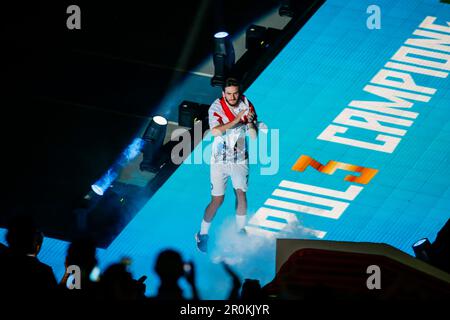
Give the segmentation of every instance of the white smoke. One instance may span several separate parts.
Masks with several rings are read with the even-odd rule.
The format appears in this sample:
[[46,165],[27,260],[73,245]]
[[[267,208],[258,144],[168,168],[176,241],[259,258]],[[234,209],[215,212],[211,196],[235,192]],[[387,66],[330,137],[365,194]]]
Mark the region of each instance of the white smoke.
[[260,280],[262,285],[270,281],[275,277],[276,238],[307,239],[312,239],[316,238],[310,229],[305,228],[298,223],[287,225],[283,231],[279,232],[273,237],[267,237],[256,235],[239,235],[234,218],[228,218],[222,224],[216,234],[215,245],[212,249],[211,253],[212,261],[216,263],[224,262],[231,266],[238,274],[242,278],[250,278]]

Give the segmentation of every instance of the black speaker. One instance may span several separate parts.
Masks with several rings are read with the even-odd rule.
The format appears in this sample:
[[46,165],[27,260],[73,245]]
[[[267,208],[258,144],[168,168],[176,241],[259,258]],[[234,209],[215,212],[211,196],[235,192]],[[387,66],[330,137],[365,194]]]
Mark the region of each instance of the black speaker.
[[186,127],[191,129],[194,128],[194,124],[198,121],[202,121],[202,131],[208,130],[208,113],[209,105],[201,104],[195,102],[187,101],[183,101],[179,106],[179,116],[178,121],[180,126]]
[[266,38],[266,34],[267,28],[260,26],[256,25],[252,25],[246,29],[246,48],[247,50],[251,50],[260,49],[265,47]]
[[197,108],[198,110],[198,104],[193,102],[187,101],[183,101],[179,106],[179,112],[178,119],[179,125],[184,127],[193,128],[194,124],[197,119],[198,113]]

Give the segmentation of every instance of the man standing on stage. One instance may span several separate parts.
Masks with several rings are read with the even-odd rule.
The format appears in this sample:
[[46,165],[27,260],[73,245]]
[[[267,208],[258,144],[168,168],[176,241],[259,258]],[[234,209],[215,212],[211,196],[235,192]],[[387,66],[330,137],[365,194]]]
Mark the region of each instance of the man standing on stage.
[[245,228],[247,209],[247,202],[246,195],[248,184],[248,153],[245,139],[247,132],[252,139],[256,138],[256,113],[252,104],[240,91],[240,86],[237,80],[229,77],[225,82],[222,92],[222,98],[215,100],[209,109],[209,124],[214,140],[212,146],[212,151],[210,168],[211,188],[212,199],[206,208],[201,225],[200,231],[196,233],[196,240],[198,249],[203,252],[207,251],[208,232],[212,221],[217,211],[223,202],[228,177],[231,177],[236,199],[236,224],[240,234],[246,234]]

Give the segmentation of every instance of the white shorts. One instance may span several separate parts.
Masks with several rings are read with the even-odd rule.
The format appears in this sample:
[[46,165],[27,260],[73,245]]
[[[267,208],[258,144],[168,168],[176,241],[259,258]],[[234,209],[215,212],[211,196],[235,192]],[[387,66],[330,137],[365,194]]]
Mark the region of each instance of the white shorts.
[[211,194],[214,196],[221,196],[225,194],[226,185],[229,176],[231,177],[232,183],[234,189],[240,189],[245,192],[247,192],[249,171],[247,163],[211,163],[210,167],[211,189]]

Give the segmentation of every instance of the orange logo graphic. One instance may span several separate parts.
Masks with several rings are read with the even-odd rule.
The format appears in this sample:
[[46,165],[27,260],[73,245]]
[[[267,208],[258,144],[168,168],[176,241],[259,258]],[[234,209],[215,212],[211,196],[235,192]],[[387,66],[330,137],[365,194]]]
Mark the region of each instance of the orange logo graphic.
[[296,161],[291,170],[303,172],[309,165],[320,172],[331,175],[338,169],[360,173],[360,176],[351,175],[347,175],[344,180],[361,184],[368,184],[372,178],[376,175],[378,171],[377,169],[369,168],[364,167],[340,162],[331,160],[325,165],[323,165],[309,156],[303,155]]

